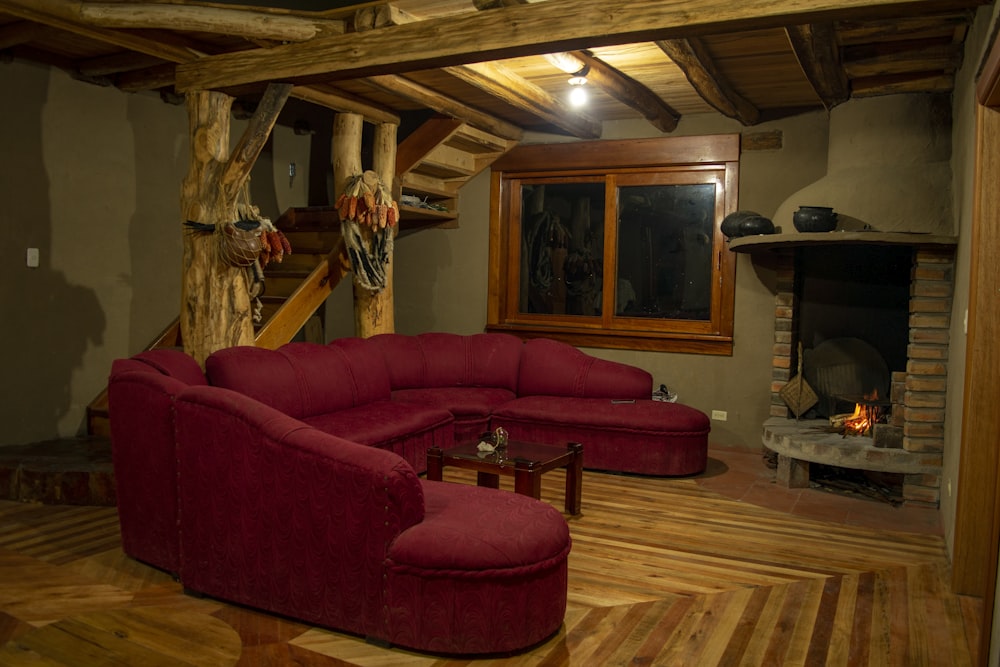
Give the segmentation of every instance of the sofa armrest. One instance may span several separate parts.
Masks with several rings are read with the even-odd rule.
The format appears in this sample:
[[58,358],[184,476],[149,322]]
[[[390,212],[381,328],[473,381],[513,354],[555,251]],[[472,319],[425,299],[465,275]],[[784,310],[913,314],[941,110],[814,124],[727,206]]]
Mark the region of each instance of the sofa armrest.
[[399,532],[422,520],[424,509],[422,485],[411,467],[397,455],[328,435],[238,393],[218,387],[192,387],[176,399],[176,430],[181,541],[181,582],[190,589],[317,623],[373,636],[384,636],[383,571],[388,547]]

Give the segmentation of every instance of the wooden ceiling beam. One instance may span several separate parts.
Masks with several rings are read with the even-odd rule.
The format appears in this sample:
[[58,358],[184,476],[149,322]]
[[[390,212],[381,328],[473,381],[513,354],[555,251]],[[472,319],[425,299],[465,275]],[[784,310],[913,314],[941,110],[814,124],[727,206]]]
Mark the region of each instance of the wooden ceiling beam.
[[[655,127],[662,132],[669,133],[676,129],[681,115],[651,90],[647,87],[603,61],[584,51],[575,51],[544,54],[545,58],[556,67],[567,74],[586,76],[588,83],[601,90],[614,99],[638,112]],[[473,5],[480,11],[518,5],[527,4],[527,0],[474,0]]]
[[831,22],[790,26],[785,29],[793,51],[803,72],[826,109],[830,109],[850,99],[850,88],[847,77],[842,66],[835,32]]
[[400,116],[394,112],[371,103],[322,86],[317,85],[309,87],[301,86],[295,86],[292,90],[291,96],[341,113],[355,113],[361,115],[367,123],[386,123],[400,125]]
[[936,71],[955,72],[961,65],[964,52],[959,45],[950,43],[935,46],[896,50],[865,58],[845,58],[843,65],[845,73],[852,79],[919,72],[923,73]]
[[462,120],[472,126],[505,139],[519,140],[523,134],[522,130],[514,125],[444,96],[429,88],[404,77],[392,75],[380,75],[367,78],[367,82],[386,91],[406,98],[434,111]]
[[91,39],[177,63],[191,62],[206,54],[186,48],[161,43],[138,34],[89,26],[80,22],[78,13],[73,10],[74,6],[80,4],[62,0],[0,0],[0,10],[16,17],[63,30]]
[[561,54],[573,58],[582,65],[579,71],[584,71],[589,84],[593,85],[621,103],[638,112],[655,127],[662,132],[669,133],[676,129],[682,115],[647,87],[602,60],[582,51],[574,51]]
[[[527,112],[567,132],[573,136],[584,139],[595,139],[601,136],[601,123],[579,111],[572,109],[537,85],[528,81],[499,63],[480,62],[443,68],[445,72],[494,97],[514,107]],[[417,18],[402,12],[390,5],[379,5],[361,8],[355,18],[355,30],[364,31],[419,22]]]
[[17,21],[0,26],[0,50],[6,49],[32,41],[52,29],[50,27],[37,23],[29,21]]
[[736,91],[726,77],[722,75],[702,41],[697,38],[661,40],[655,42],[682,71],[697,93],[710,105],[726,116],[737,120],[747,126],[755,125],[760,119],[760,110]]
[[[76,68],[80,73],[89,76],[103,76],[146,69],[165,64],[162,59],[151,55],[129,51],[122,51],[113,54],[77,61]],[[171,80],[173,68],[171,64]]]
[[578,138],[587,139],[598,139],[601,135],[601,122],[587,115],[569,108],[565,103],[551,95],[538,86],[517,75],[504,66],[494,63],[483,62],[460,66],[443,68],[446,72],[511,105],[530,113]]
[[690,0],[667,3],[636,3],[632,0],[550,0],[507,8],[503,11],[470,12],[369,31],[314,39],[309,41],[204,58],[178,67],[179,90],[209,89],[263,81],[284,81],[321,75],[333,78],[354,78],[517,57],[622,44],[835,20],[841,18],[884,18],[900,11],[926,12],[978,6],[987,0],[827,0],[821,3],[799,0],[778,3],[759,0],[737,3],[727,0]]
[[195,6],[153,3],[134,3],[71,2],[63,0],[65,4],[75,9],[81,22],[99,27],[135,29],[160,28],[231,35],[251,39],[264,39],[293,42],[309,40],[321,34],[344,34],[344,22],[325,19],[316,19],[244,8],[234,9],[215,6]]

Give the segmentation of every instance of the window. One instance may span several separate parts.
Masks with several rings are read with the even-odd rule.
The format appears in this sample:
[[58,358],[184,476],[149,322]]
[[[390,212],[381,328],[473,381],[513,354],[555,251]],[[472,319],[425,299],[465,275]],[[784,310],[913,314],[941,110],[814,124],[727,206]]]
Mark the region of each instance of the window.
[[520,146],[494,163],[491,202],[490,285],[487,329],[527,336],[547,336],[584,346],[731,354],[732,343],[735,255],[727,250],[719,225],[726,215],[736,210],[739,135],[712,136]]

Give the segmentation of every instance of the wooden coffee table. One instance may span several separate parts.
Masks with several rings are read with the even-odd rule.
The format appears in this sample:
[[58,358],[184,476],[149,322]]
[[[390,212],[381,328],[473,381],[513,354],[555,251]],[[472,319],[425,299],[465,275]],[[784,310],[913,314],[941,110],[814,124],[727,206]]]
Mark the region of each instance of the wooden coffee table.
[[482,452],[478,450],[479,439],[445,450],[434,446],[427,450],[427,480],[441,481],[445,465],[477,471],[477,484],[484,487],[499,488],[499,475],[514,475],[514,492],[540,499],[541,474],[557,468],[566,468],[565,509],[567,513],[575,515],[581,511],[583,448],[581,443],[568,443],[565,447],[509,440],[505,457],[501,458],[495,453]]

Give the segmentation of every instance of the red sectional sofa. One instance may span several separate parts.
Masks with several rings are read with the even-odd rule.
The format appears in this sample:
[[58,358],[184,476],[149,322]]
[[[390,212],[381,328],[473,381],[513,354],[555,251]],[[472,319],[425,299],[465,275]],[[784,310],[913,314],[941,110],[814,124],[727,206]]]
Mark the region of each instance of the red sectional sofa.
[[421,480],[429,446],[446,447],[503,425],[515,440],[583,443],[585,468],[655,475],[689,475],[705,469],[709,418],[689,406],[652,401],[652,377],[641,369],[592,357],[568,345],[545,339],[523,341],[507,334],[430,334],[338,339],[327,345],[294,342],[275,350],[241,346],[218,351],[207,359],[204,373],[192,358],[177,350],[154,350],[114,362],[109,383],[111,433],[123,547],[128,555],[174,573],[188,589],[418,650],[455,654],[509,652],[525,648],[558,631],[565,609],[569,532],[562,514],[543,502],[503,491]]

